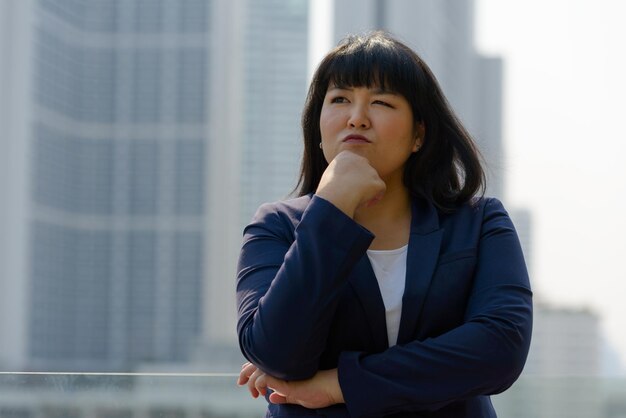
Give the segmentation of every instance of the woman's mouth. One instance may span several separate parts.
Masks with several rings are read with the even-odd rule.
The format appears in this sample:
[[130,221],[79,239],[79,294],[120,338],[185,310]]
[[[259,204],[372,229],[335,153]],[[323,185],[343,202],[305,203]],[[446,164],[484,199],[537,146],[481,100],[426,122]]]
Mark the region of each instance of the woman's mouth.
[[347,135],[343,140],[342,142],[347,143],[370,143],[371,141],[367,138],[366,137],[361,135],[351,134],[352,135]]

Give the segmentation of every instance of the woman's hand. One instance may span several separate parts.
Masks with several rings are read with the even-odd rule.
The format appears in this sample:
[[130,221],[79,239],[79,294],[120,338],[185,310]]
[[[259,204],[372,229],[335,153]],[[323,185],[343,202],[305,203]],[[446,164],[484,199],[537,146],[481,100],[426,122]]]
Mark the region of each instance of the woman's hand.
[[338,380],[337,369],[319,371],[310,379],[289,382],[266,375],[266,381],[268,386],[274,391],[269,398],[270,402],[277,404],[282,404],[287,403],[294,404],[298,404],[304,407],[314,409],[321,408],[340,403],[344,403],[343,395]]
[[247,383],[251,395],[255,398],[260,394],[264,396],[269,388],[274,391],[269,397],[269,401],[276,404],[297,404],[310,409],[322,408],[335,404],[344,402],[343,395],[338,380],[337,369],[318,371],[316,375],[309,379],[289,382],[275,378],[263,372],[251,363],[245,363],[242,367],[238,381],[239,386]]
[[250,362],[245,362],[242,366],[237,384],[241,386],[247,384],[249,391],[254,399],[260,395],[265,396],[267,388],[267,385],[265,381],[265,373]]
[[350,151],[342,151],[332,160],[320,179],[316,194],[330,202],[353,219],[356,209],[362,206],[369,206],[381,199],[385,192],[387,186],[366,158]]

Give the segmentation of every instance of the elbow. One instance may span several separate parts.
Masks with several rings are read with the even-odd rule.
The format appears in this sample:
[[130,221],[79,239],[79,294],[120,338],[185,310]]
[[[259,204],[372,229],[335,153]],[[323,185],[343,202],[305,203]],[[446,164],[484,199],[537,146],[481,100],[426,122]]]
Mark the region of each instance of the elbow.
[[498,394],[504,392],[512,386],[522,373],[525,363],[527,355],[527,350],[519,349],[521,350],[514,350],[503,357],[499,363],[499,367],[494,367],[495,372],[493,376],[495,384],[490,391],[492,395]]
[[241,351],[245,358],[267,374],[282,380],[301,380],[310,378],[314,376],[318,370],[318,362],[295,346],[286,341],[277,341],[272,343],[258,336],[255,336],[251,330],[244,328],[239,334],[239,343]]
[[495,359],[492,370],[494,381],[498,382],[493,389],[492,394],[496,394],[506,391],[519,378],[525,366],[530,346],[532,325],[532,318],[529,316],[520,326],[509,328],[507,332],[502,336],[499,353],[492,358]]
[[522,373],[525,366],[529,351],[531,338],[531,333],[529,328],[528,333],[519,344],[512,352],[509,357],[510,365],[510,369],[504,386],[501,391],[501,392],[509,388],[519,377]]
[[526,361],[527,350],[522,347],[506,347],[492,341],[492,347],[484,351],[482,356],[482,361],[476,364],[471,373],[475,377],[481,376],[477,379],[473,380],[474,384],[468,393],[473,396],[478,395],[493,395],[501,393],[505,391],[512,386],[522,373]]

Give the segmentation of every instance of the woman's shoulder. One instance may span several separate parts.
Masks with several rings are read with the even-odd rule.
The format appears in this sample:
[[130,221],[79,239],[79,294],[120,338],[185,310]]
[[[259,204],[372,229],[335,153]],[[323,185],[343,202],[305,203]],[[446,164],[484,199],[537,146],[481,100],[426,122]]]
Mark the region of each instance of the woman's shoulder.
[[468,202],[469,207],[477,211],[481,216],[484,222],[485,221],[495,216],[503,216],[507,218],[509,217],[509,215],[505,208],[503,203],[496,197],[486,197],[482,196],[484,197],[475,198],[473,202]]
[[474,224],[478,226],[486,223],[495,218],[508,219],[509,215],[501,201],[495,197],[480,196],[472,199],[460,205],[453,211],[447,212],[439,211],[439,218],[441,226],[450,225],[457,226],[463,224]]
[[465,249],[478,245],[483,238],[505,231],[513,231],[514,229],[512,222],[502,203],[498,198],[490,197],[479,197],[458,206],[456,210],[451,212],[439,212],[439,226],[443,232],[443,241],[449,251]]
[[455,211],[451,212],[451,216],[468,213],[474,216],[482,216],[497,211],[506,211],[502,202],[497,197],[483,196],[477,196],[460,205]]

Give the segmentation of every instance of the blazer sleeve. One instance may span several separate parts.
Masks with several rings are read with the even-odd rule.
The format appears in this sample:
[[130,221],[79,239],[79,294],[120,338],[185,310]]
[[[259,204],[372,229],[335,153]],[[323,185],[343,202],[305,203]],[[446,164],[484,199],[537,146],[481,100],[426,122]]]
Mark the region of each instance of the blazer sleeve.
[[370,354],[362,352],[343,352],[340,356],[338,370],[339,379],[348,410],[353,417],[381,416],[401,411],[436,410],[452,402],[476,396],[499,393],[508,388],[521,373],[529,348],[532,324],[532,297],[528,276],[518,238],[509,217],[499,201],[490,198],[485,204],[474,281],[462,325],[438,337],[394,346],[379,354]]
[[312,377],[318,370],[319,359],[325,347],[331,321],[343,288],[347,283],[347,278],[353,266],[365,252],[373,239],[373,235],[326,200],[313,196],[294,231],[292,218],[278,210],[276,205],[264,205],[258,211],[253,221],[244,231],[244,240],[238,264],[237,293],[238,317],[238,337],[241,350],[247,359],[266,372],[281,379],[294,380]]

